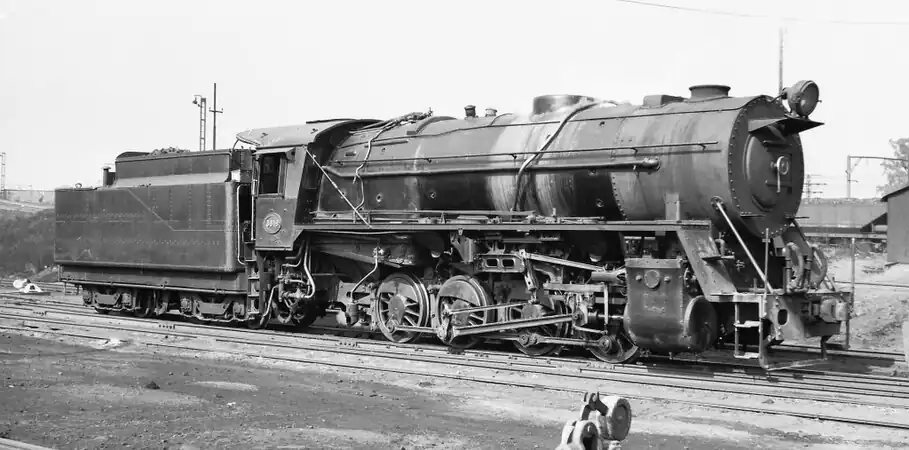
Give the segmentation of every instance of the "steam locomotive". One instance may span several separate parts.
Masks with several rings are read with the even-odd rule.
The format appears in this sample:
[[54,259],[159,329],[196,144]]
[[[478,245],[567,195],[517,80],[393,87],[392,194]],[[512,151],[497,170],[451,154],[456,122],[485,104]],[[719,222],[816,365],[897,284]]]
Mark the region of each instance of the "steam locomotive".
[[368,327],[401,344],[432,336],[453,347],[468,348],[485,339],[509,341],[529,356],[551,355],[568,346],[581,347],[608,363],[630,363],[646,353],[702,352],[732,342],[737,358],[757,358],[765,368],[782,367],[769,357],[772,347],[788,339],[819,337],[822,350],[846,318],[848,296],[828,283],[824,255],[808,243],[795,218],[803,193],[804,163],[800,134],[823,124],[809,119],[818,102],[818,86],[804,80],[776,96],[731,97],[727,85],[691,86],[690,96],[648,95],[640,106],[577,95],[547,95],[534,98],[530,114],[501,114],[490,108],[482,117],[469,105],[462,119],[417,112],[386,120],[335,119],[241,132],[231,150],[130,153],[118,155],[113,172],[105,167],[101,186],[56,190],[56,257],[62,280],[83,287],[84,302],[101,313],[123,310],[145,318],[173,312],[204,323],[241,323],[256,329],[273,323],[305,327],[332,313],[344,327]]

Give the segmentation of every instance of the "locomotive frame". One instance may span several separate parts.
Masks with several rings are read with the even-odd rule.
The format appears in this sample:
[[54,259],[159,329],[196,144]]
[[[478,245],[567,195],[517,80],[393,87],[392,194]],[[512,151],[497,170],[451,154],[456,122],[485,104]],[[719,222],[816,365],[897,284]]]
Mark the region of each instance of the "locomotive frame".
[[[822,354],[848,312],[847,293],[836,291],[826,278],[824,255],[808,243],[786,205],[800,200],[803,171],[798,133],[822,124],[807,119],[818,89],[809,81],[784,91],[791,113],[774,97],[731,98],[725,86],[693,86],[691,98],[649,96],[641,109],[579,96],[538,96],[530,120],[492,113],[480,119],[469,106],[464,120],[416,112],[386,121],[342,119],[246,131],[237,140],[255,148],[224,151],[121,155],[100,188],[58,189],[56,258],[64,281],[82,286],[86,303],[100,312],[119,310],[150,317],[172,311],[202,322],[243,323],[258,329],[273,321],[304,328],[330,312],[344,326],[369,326],[394,342],[409,343],[431,334],[451,347],[467,348],[484,339],[509,340],[526,355],[541,356],[557,353],[563,346],[583,347],[605,362],[629,364],[646,352],[701,352],[731,339],[736,357],[755,358],[768,370],[818,362],[773,363],[769,349],[786,339],[820,337]],[[693,179],[691,190],[679,185],[697,163],[715,163],[717,151],[729,159],[728,192],[701,199],[717,182]],[[731,117],[730,127],[748,134],[747,144],[728,138],[695,139],[677,132],[708,117]],[[577,146],[585,130],[613,127],[617,142],[607,146]],[[491,129],[498,134],[491,151],[462,151],[455,145],[477,145]],[[747,194],[766,207],[756,213],[743,206]],[[489,206],[476,209],[453,209],[458,204]],[[639,181],[651,173],[659,183]],[[617,112],[601,112],[606,103]]]

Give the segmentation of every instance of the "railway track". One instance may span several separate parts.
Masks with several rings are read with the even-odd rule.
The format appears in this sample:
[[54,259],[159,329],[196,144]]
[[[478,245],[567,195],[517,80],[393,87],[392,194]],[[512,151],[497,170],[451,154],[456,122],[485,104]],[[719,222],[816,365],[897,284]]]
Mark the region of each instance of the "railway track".
[[[831,345],[828,349],[828,355],[855,362],[859,366],[905,363],[906,359],[903,353],[886,351],[859,349],[851,349],[847,350],[839,348],[835,345]],[[94,316],[98,315],[84,306],[82,302],[73,300],[69,301],[52,297],[36,297],[12,292],[8,293],[0,292],[0,299],[11,299],[24,302],[36,302],[47,307],[69,307],[73,313]],[[380,332],[362,328],[334,327],[322,325],[316,325],[308,328],[305,333],[353,335],[361,337],[368,336],[384,343],[388,342]],[[681,362],[703,365],[722,365],[746,368],[756,368],[758,364],[752,364],[738,360],[723,362],[710,361],[702,357],[694,357],[683,354],[672,358],[656,355],[649,356],[650,360],[665,360],[670,359]],[[793,358],[813,358],[819,356],[819,350],[816,346],[795,344],[782,344],[775,347],[777,352],[789,352]],[[62,283],[50,283],[56,289],[62,290]],[[167,319],[184,320],[180,317],[173,315]],[[711,358],[717,356],[708,352]],[[222,327],[221,325],[207,325],[209,326]]]
[[[517,354],[490,350],[467,350],[460,354],[452,354],[442,345],[400,345],[391,342],[342,337],[330,334],[305,334],[268,330],[235,329],[120,316],[101,316],[91,312],[78,312],[73,305],[40,304],[6,298],[0,316],[0,328],[12,330],[25,328],[43,332],[74,335],[62,331],[64,327],[83,330],[79,337],[101,338],[98,333],[126,333],[183,339],[180,344],[161,342],[143,342],[147,345],[202,352],[224,352],[200,341],[205,340],[223,345],[253,346],[255,351],[237,350],[233,353],[269,359],[302,362],[352,369],[366,369],[525,387],[574,393],[587,392],[591,383],[611,383],[613,393],[632,398],[680,402],[705,407],[768,413],[909,430],[909,380],[882,376],[847,374],[803,369],[757,374],[744,369],[717,364],[707,367],[692,368],[669,361],[627,366],[615,366],[578,358],[532,358]],[[866,421],[849,414],[830,414],[831,409],[843,411],[849,408],[885,408],[904,419],[896,421]],[[747,398],[752,402],[711,403],[698,400],[698,391]],[[401,369],[385,365],[389,360],[429,366],[427,373],[419,373],[415,368]],[[375,359],[379,364],[347,363],[338,360],[338,356]],[[476,371],[499,372],[495,377],[478,377],[456,373],[467,369]],[[802,402],[808,405],[767,407],[768,403]],[[527,375],[546,378],[548,382],[526,383]],[[302,358],[281,353],[310,352],[312,357]],[[659,396],[647,395],[656,388],[663,392]]]
[[[904,354],[897,352],[861,349],[844,349],[840,344],[830,343],[827,353],[832,356],[838,356],[858,359],[879,360],[894,362],[906,362]],[[42,291],[53,293],[61,293],[65,295],[76,295],[78,291],[77,287],[60,282],[38,282],[33,284],[37,285]],[[782,350],[800,354],[818,355],[819,351],[816,346],[795,344],[783,344],[776,346],[776,350]],[[46,299],[42,301],[48,304],[74,305],[74,303]],[[316,327],[324,331],[339,332],[347,332],[348,330],[340,328]],[[0,296],[7,296],[19,298],[18,293],[13,291],[5,293],[0,290]],[[0,281],[0,288],[12,288],[12,281]],[[369,331],[371,334],[381,339],[381,333]],[[690,359],[683,359],[687,361],[694,361]]]
[[[876,372],[895,374],[894,367],[900,367],[904,372],[906,368],[901,367],[905,361],[903,353],[868,350],[828,350],[831,357],[830,365],[837,366],[837,370],[841,372],[865,373]],[[700,356],[681,355],[673,357],[652,355],[645,359],[653,363],[663,363],[674,362],[675,366],[694,365],[700,370],[721,371],[733,371],[746,373],[759,377],[766,377],[767,373],[753,361],[735,359],[721,352],[708,353]],[[23,295],[0,294],[0,303],[5,302],[39,304],[43,307],[85,317],[98,317],[97,313],[87,308],[79,301],[56,299],[52,297],[34,297]],[[362,328],[336,327],[315,325],[308,328],[303,335],[299,332],[290,333],[291,336],[324,335],[333,335],[343,337],[354,337],[378,341],[380,345],[399,345],[386,340],[380,332]],[[818,348],[794,344],[777,346],[778,354],[787,354],[794,359],[814,357],[818,354]],[[540,360],[561,362],[571,360],[587,365],[615,367],[627,367],[616,366],[593,359],[586,355],[573,357],[564,355],[548,358],[531,358],[536,361]],[[135,317],[116,315],[127,320],[148,320],[152,321],[165,320],[169,322],[188,324],[182,317],[174,315],[169,316],[165,319],[139,319]],[[204,326],[224,329],[238,329],[227,326],[210,324]],[[801,373],[819,372],[805,369],[801,371],[795,370],[788,372]],[[509,352],[525,357],[504,343]],[[448,351],[448,347],[438,343],[437,348]],[[241,329],[246,333],[256,333],[256,331]],[[653,364],[637,363],[653,368]]]

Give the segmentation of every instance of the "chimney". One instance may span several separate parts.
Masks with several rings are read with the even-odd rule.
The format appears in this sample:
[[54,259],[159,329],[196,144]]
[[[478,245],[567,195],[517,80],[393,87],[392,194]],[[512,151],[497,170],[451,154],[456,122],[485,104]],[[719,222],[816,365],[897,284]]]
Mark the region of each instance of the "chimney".
[[115,173],[111,173],[111,167],[105,164],[102,168],[102,186],[105,187],[113,185],[115,178]]
[[464,107],[465,113],[466,118],[476,118],[476,107],[473,105],[468,105]]
[[689,87],[691,95],[690,100],[704,100],[728,97],[729,92],[731,88],[729,86],[721,85],[711,85],[697,85]]

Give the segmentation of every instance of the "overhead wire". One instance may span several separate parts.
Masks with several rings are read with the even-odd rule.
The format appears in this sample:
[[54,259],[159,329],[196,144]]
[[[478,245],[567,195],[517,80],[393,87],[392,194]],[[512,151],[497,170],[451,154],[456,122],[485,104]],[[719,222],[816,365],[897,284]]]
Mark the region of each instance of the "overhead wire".
[[757,19],[767,19],[778,20],[786,22],[793,22],[827,24],[839,25],[870,26],[878,25],[883,26],[909,26],[909,21],[865,21],[843,20],[817,19],[810,19],[795,17],[776,16],[761,14],[741,13],[737,12],[695,7],[674,5],[642,0],[611,0],[616,2],[658,8],[724,16]]

